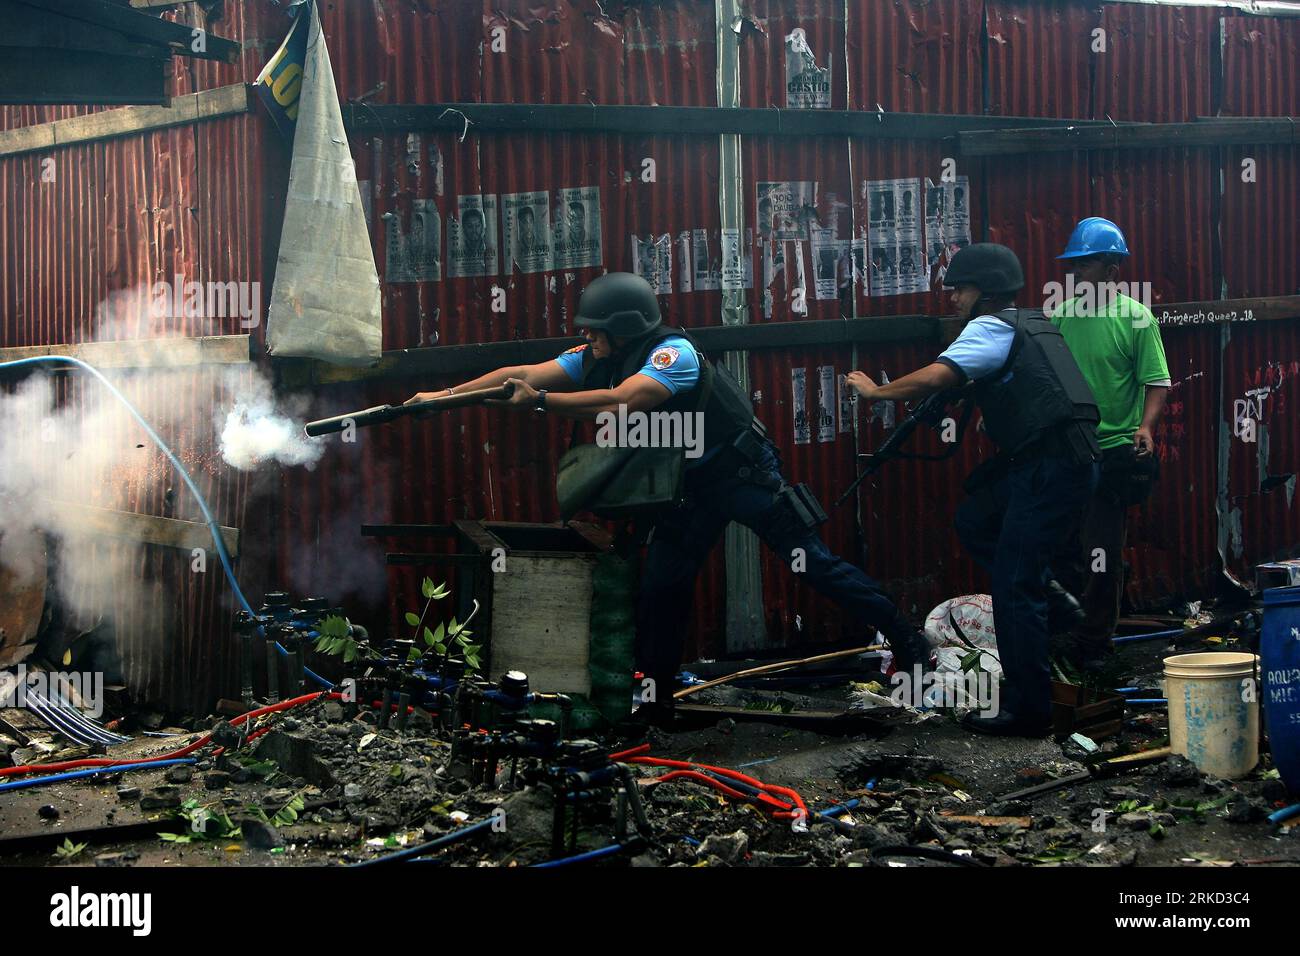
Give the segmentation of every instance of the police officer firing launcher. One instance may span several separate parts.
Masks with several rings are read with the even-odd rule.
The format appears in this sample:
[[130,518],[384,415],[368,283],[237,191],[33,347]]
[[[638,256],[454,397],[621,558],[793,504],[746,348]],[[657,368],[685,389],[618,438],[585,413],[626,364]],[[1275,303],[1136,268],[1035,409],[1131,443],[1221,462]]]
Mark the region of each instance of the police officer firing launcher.
[[[651,528],[636,612],[636,665],[653,681],[654,699],[640,710],[641,719],[660,724],[672,719],[672,684],[682,657],[697,573],[720,534],[733,519],[748,527],[815,588],[887,638],[902,670],[928,662],[929,646],[876,583],[860,569],[831,553],[817,533],[816,503],[782,478],[779,456],[755,415],[748,395],[729,373],[709,361],[684,330],[664,327],[655,293],[646,281],[631,273],[612,273],[596,279],[581,294],[576,322],[588,342],[540,364],[501,368],[447,390],[450,394],[510,384],[515,387],[506,407],[591,421],[601,414],[660,412],[703,415],[703,448],[685,459],[681,500],[650,513]],[[641,447],[629,454],[643,457],[661,450]],[[421,392],[408,401],[425,400],[444,393]]]
[[933,363],[881,387],[859,370],[848,375],[848,381],[865,400],[919,400],[940,391],[965,386],[965,396],[979,406],[986,434],[998,447],[999,455],[977,468],[964,485],[970,497],[960,506],[956,519],[957,534],[976,561],[991,572],[996,641],[1004,677],[998,707],[966,715],[969,729],[999,735],[1045,736],[1051,728],[1051,703],[1048,616],[1078,616],[1079,603],[1052,578],[1048,563],[1084,508],[1097,479],[1097,405],[1059,330],[1038,311],[1016,309],[1015,297],[1025,284],[1020,263],[1010,248],[992,243],[977,243],[955,254],[943,280],[953,291],[952,302],[961,318],[968,320],[958,337]]

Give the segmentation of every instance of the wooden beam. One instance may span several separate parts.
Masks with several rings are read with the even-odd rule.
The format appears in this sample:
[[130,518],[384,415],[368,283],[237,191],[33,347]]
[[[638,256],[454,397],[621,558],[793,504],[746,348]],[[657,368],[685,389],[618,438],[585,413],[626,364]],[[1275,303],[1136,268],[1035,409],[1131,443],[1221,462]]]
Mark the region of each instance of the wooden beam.
[[132,38],[166,47],[177,55],[235,63],[241,50],[241,45],[237,42],[202,31],[202,49],[195,49],[194,31],[199,29],[186,24],[176,23],[105,0],[16,0],[21,3],[46,11],[54,16],[89,22]]
[[953,137],[960,131],[984,130],[1076,124],[1112,126],[1109,122],[1050,118],[875,112],[852,110],[825,110],[613,105],[462,103],[426,104],[347,104],[343,106],[344,125],[361,136],[386,136],[404,132],[440,130],[483,133],[560,132],[643,136],[656,134],[716,136],[720,134],[762,135],[787,137],[834,136],[874,139],[936,140]]
[[0,132],[0,156],[15,155],[34,151],[103,140],[248,112],[250,108],[249,85],[240,83],[175,97],[170,107],[154,106],[129,106]]
[[[210,529],[206,523],[106,509],[68,502],[51,501],[63,515],[76,521],[80,529],[95,535],[113,537],[188,551],[196,548],[213,549],[214,543]],[[235,558],[239,552],[240,530],[222,525],[220,529],[223,542],[230,555]]]
[[[363,369],[307,360],[289,359],[276,360],[284,384],[292,389],[355,382],[476,375],[501,366],[540,363],[583,341],[576,336],[386,351],[376,365]],[[712,355],[733,351],[844,345],[881,345],[900,342],[930,342],[938,346],[952,342],[964,323],[954,317],[901,315],[891,316],[699,327],[687,330]],[[1300,317],[1300,295],[1163,304],[1152,308],[1157,321],[1165,327],[1233,322],[1275,321]]]
[[58,345],[47,345],[0,348],[0,362],[49,355],[66,355],[80,359],[98,368],[166,368],[214,365],[246,364],[251,362],[251,340],[248,334],[115,341]]
[[1168,327],[1262,321],[1276,321],[1300,317],[1300,295],[1280,296],[1157,305],[1151,309],[1161,327]]
[[[456,375],[508,365],[540,363],[585,340],[577,336],[386,351],[376,365],[366,368],[347,367],[306,360],[277,360],[288,386],[300,387],[370,380]],[[688,330],[706,351],[713,353],[744,350],[858,343],[866,344],[927,339],[938,341],[940,319],[924,316],[896,316],[892,317],[802,321],[727,326],[708,326]]]
[[1087,126],[1079,124],[1053,128],[962,131],[957,134],[960,151],[965,156],[987,156],[1060,151],[1109,149],[1143,149],[1270,144],[1296,145],[1300,140],[1295,118],[1289,117],[1204,119],[1193,122],[1139,125]]

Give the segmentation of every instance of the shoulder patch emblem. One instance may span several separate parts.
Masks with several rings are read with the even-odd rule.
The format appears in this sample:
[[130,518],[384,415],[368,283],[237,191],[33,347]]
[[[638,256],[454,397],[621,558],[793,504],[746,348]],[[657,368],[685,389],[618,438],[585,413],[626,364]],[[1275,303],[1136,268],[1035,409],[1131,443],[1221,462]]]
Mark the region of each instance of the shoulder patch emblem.
[[677,348],[669,346],[664,346],[655,350],[651,355],[649,359],[650,364],[656,369],[665,369],[673,365],[679,356],[680,352]]
[[585,350],[589,347],[589,343],[576,346],[569,349],[565,350],[564,354],[571,354],[581,352]]

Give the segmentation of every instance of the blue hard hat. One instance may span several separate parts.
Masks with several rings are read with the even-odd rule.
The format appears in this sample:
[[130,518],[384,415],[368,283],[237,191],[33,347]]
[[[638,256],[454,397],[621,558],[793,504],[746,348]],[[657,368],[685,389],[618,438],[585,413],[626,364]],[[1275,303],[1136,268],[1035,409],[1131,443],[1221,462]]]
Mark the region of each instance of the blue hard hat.
[[1089,217],[1080,221],[1071,234],[1064,253],[1056,258],[1061,259],[1078,258],[1101,254],[1116,254],[1126,256],[1130,255],[1122,232],[1112,221],[1099,217]]

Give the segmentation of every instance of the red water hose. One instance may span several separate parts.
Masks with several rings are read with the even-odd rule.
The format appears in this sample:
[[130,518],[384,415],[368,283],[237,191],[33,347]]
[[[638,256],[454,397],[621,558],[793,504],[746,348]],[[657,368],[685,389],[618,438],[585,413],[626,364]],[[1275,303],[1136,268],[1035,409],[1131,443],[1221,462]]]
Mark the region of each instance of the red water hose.
[[[211,742],[212,737],[209,733],[187,746],[175,751],[149,757],[136,757],[119,760],[104,758],[85,758],[77,760],[35,765],[26,765],[0,769],[0,778],[31,773],[53,773],[89,767],[109,767],[125,764],[138,764],[185,757]],[[316,692],[260,708],[230,720],[230,725],[235,726],[264,715],[281,711],[325,697],[332,699],[341,699],[342,695],[337,692]]]
[[[776,819],[807,819],[807,808],[800,795],[793,789],[765,783],[733,769],[700,763],[645,756],[650,745],[644,744],[636,748],[611,755],[610,759],[642,765],[672,768],[671,772],[660,777],[662,781],[684,778],[706,783],[715,789],[737,799],[762,802]],[[744,794],[702,771],[707,771],[746,784],[760,792],[754,797]],[[778,794],[787,800],[782,801],[772,794]]]

